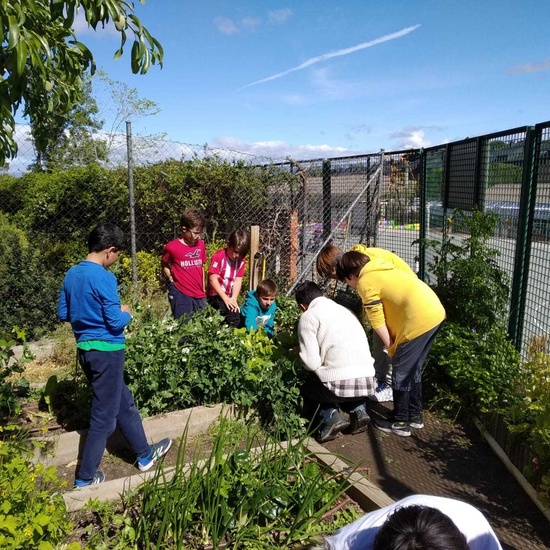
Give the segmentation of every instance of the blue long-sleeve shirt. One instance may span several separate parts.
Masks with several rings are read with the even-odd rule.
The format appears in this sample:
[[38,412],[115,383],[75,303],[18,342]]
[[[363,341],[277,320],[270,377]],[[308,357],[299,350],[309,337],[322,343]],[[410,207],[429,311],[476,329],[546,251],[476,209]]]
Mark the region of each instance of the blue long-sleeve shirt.
[[131,314],[121,311],[121,305],[117,285],[116,277],[102,266],[89,260],[85,260],[69,269],[65,276],[58,305],[58,315],[61,321],[70,321],[77,343],[93,340],[116,344],[124,344],[125,338],[123,331],[125,327],[131,320]]
[[267,310],[264,310],[260,305],[255,290],[248,291],[248,293],[244,303],[240,310],[244,325],[249,332],[252,329],[264,328],[264,331],[270,336],[274,336],[274,319],[277,306],[275,300]]

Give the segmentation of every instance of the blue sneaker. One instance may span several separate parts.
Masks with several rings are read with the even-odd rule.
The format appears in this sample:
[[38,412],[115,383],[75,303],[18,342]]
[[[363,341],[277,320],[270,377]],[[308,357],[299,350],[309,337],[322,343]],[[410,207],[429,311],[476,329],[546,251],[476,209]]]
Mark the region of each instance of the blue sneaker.
[[105,476],[102,471],[97,470],[94,476],[91,480],[89,479],[85,480],[80,478],[76,478],[73,489],[82,489],[94,485],[99,484],[105,481]]
[[165,438],[157,443],[152,445],[149,452],[146,456],[137,458],[137,465],[140,471],[144,472],[148,470],[159,460],[168,452],[172,444],[172,440],[169,438]]

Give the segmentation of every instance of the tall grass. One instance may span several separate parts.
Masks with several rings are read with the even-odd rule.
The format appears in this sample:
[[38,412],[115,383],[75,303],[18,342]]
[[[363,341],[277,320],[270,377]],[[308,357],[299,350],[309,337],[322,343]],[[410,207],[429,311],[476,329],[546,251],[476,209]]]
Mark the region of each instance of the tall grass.
[[[153,480],[145,485],[139,496],[139,516],[136,527],[136,539],[142,548],[289,548],[315,541],[321,534],[332,531],[337,527],[323,519],[336,505],[349,485],[347,476],[336,477],[319,465],[305,447],[303,438],[295,442],[286,441],[286,434],[270,435],[259,433],[256,427],[248,425],[245,440],[239,446],[232,436],[228,419],[221,419],[210,453],[205,459],[196,458],[189,463],[184,462],[188,455],[185,433],[180,445],[174,475],[170,480],[161,467]],[[345,514],[345,522],[354,519],[348,510]]]

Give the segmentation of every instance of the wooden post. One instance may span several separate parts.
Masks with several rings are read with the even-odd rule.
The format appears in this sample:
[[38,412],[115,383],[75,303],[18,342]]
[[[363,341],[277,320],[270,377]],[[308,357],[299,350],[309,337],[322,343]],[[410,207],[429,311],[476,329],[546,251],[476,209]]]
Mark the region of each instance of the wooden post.
[[259,271],[259,267],[261,262],[259,246],[260,226],[256,225],[250,226],[250,246],[249,281],[249,290],[255,290],[258,283]]
[[298,251],[298,214],[297,210],[293,210],[291,214],[289,231],[290,229],[290,246],[289,269],[289,280],[290,284],[296,281],[297,277]]

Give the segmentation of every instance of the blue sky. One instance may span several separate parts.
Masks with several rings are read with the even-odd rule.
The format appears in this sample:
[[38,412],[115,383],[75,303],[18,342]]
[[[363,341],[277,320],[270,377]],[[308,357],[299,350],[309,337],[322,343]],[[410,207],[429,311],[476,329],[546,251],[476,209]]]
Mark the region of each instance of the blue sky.
[[[134,133],[149,134],[163,133],[176,142],[204,144],[279,158],[288,154],[296,158],[314,158],[434,145],[550,119],[550,0],[352,0],[336,2],[313,0],[287,2],[242,0],[189,2],[184,0],[148,0],[144,7],[136,1],[136,13],[165,49],[164,69],[152,68],[144,77],[130,74],[129,46],[121,60],[113,60],[119,37],[109,28],[95,32],[79,28],[77,36],[93,50],[97,64],[112,78],[137,88],[139,96],[156,101],[162,112],[134,123]],[[109,98],[102,98],[99,105],[106,106]]]

